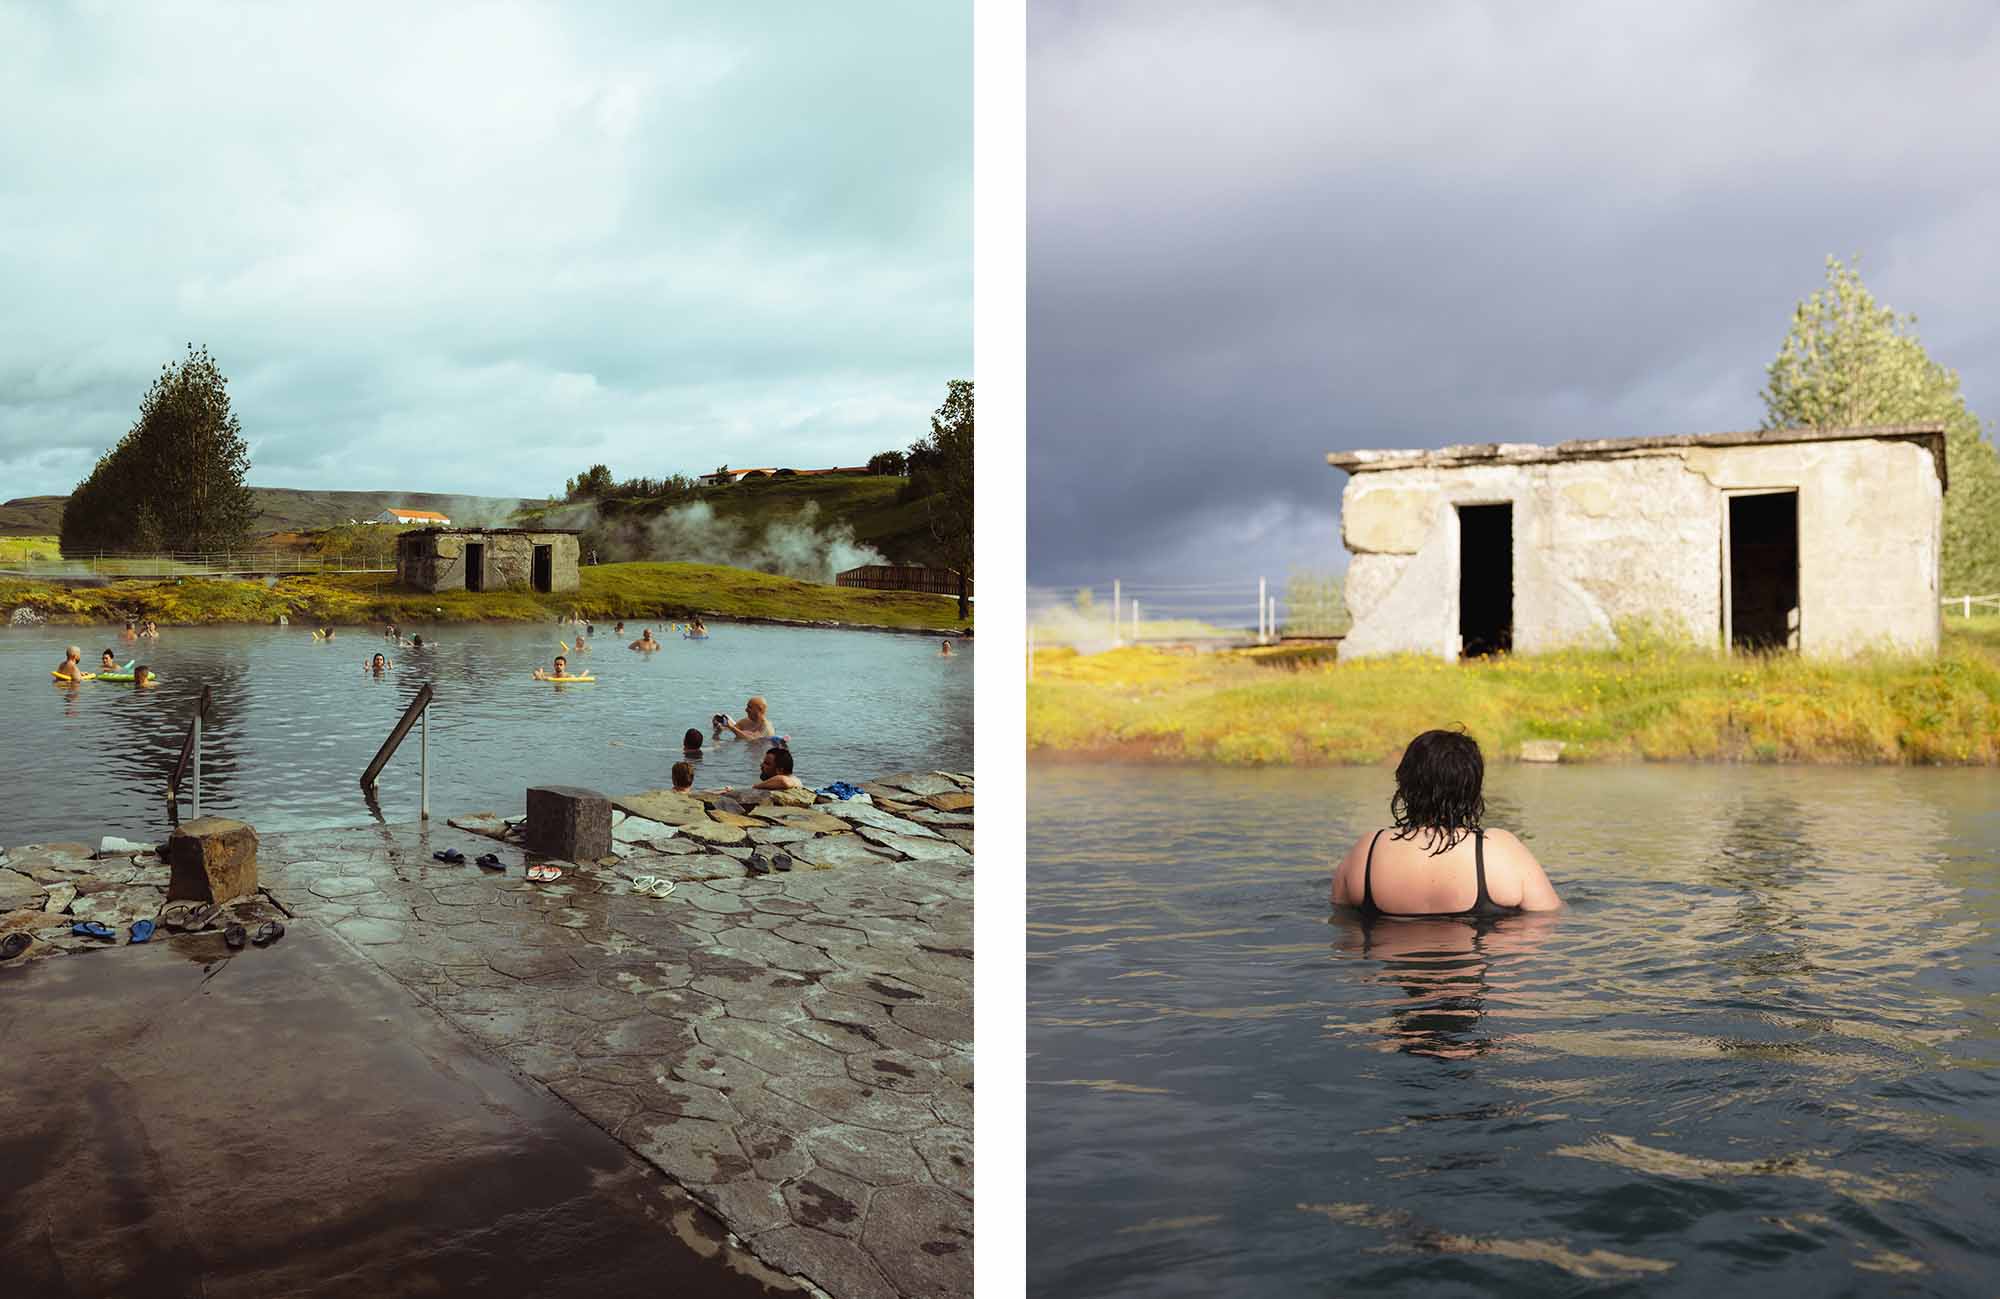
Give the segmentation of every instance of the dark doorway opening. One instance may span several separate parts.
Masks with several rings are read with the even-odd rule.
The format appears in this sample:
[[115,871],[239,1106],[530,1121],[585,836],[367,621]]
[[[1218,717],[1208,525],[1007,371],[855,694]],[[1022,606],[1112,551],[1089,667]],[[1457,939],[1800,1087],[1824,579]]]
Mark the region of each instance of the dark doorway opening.
[[1460,538],[1459,632],[1462,656],[1470,658],[1508,652],[1512,649],[1513,586],[1512,581],[1512,504],[1458,506]]
[[535,591],[546,593],[552,591],[553,571],[553,545],[536,545],[533,549],[532,585]]
[[1796,491],[1731,496],[1729,504],[1730,637],[1731,649],[1755,651],[1797,649],[1799,627],[1797,513]]
[[484,580],[484,559],[485,545],[481,543],[468,543],[466,547],[465,568],[466,583],[465,590],[472,592],[483,592]]

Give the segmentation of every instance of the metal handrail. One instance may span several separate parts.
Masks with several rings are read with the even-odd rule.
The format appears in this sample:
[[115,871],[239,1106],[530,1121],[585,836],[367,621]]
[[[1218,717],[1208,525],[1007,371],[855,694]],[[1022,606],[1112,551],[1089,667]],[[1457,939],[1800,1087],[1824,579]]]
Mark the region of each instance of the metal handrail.
[[204,684],[198,698],[176,762],[168,778],[168,794],[170,802],[177,800],[181,782],[192,760],[194,782],[193,789],[193,808],[196,819],[201,816],[201,766],[200,741],[202,722],[209,712],[212,704],[211,686]]
[[421,719],[420,748],[420,816],[428,821],[428,709],[434,694],[432,684],[425,682],[360,778],[363,791],[372,793],[379,773],[391,758],[412,727]]

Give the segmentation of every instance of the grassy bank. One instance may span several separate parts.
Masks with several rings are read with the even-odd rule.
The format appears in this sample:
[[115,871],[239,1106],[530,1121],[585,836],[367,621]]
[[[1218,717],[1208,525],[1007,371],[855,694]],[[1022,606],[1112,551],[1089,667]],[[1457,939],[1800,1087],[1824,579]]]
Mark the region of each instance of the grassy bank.
[[62,624],[120,623],[128,618],[151,618],[165,625],[272,623],[281,613],[294,621],[344,625],[391,620],[417,627],[430,622],[545,621],[574,610],[597,620],[674,620],[698,613],[707,618],[825,622],[891,628],[956,628],[956,603],[938,596],[841,588],[713,565],[635,563],[585,567],[580,591],[546,595],[521,591],[435,594],[398,590],[388,575],[334,574],[280,578],[270,585],[260,581],[119,582],[100,588],[72,588],[34,581],[0,581],[0,617],[26,605]]
[[1410,737],[1430,727],[1464,724],[1494,759],[1510,759],[1526,739],[1564,740],[1563,761],[1666,760],[2000,764],[2000,618],[1947,619],[1944,646],[1936,660],[1881,656],[1848,662],[1718,655],[1662,643],[1634,643],[1616,649],[1459,664],[1409,657],[1334,663],[1322,654],[1258,651],[1196,655],[1134,648],[1085,657],[1068,650],[1039,651],[1028,695],[1028,743],[1035,751],[1222,763],[1374,763],[1394,760]]

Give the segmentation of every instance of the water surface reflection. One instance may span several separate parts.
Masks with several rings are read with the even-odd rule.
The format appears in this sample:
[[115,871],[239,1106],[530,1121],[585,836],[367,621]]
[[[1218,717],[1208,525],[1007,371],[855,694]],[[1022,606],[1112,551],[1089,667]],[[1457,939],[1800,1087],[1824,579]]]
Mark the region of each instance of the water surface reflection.
[[1381,822],[1390,782],[1380,770],[1249,773],[1056,767],[1030,773],[1029,995],[1030,1289],[1051,1295],[1330,1292],[1537,1292],[1575,1280],[1643,1279],[1648,1291],[1741,1290],[1782,1274],[1787,1291],[1864,1291],[1891,1275],[1910,1293],[1979,1293],[2000,1247],[1991,1204],[2000,1098],[1995,1011],[2000,1008],[2000,821],[1988,772],[1675,768],[1499,769],[1492,774],[1494,818],[1530,842],[1571,905],[1561,913],[1484,921],[1379,919],[1327,913],[1327,874],[1347,845]]

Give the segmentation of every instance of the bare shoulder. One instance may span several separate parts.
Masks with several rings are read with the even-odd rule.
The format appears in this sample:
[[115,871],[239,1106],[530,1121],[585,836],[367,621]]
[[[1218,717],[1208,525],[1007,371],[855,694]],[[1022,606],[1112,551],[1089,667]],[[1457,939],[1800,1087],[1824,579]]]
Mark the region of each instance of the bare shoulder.
[[1359,905],[1362,895],[1362,873],[1369,846],[1377,832],[1369,831],[1358,838],[1335,868],[1332,880],[1332,899],[1335,904]]
[[1544,868],[1532,850],[1513,833],[1503,829],[1489,829],[1485,832],[1490,847],[1489,864],[1512,876],[1520,885],[1521,900],[1519,904],[1530,911],[1553,910],[1563,906]]

